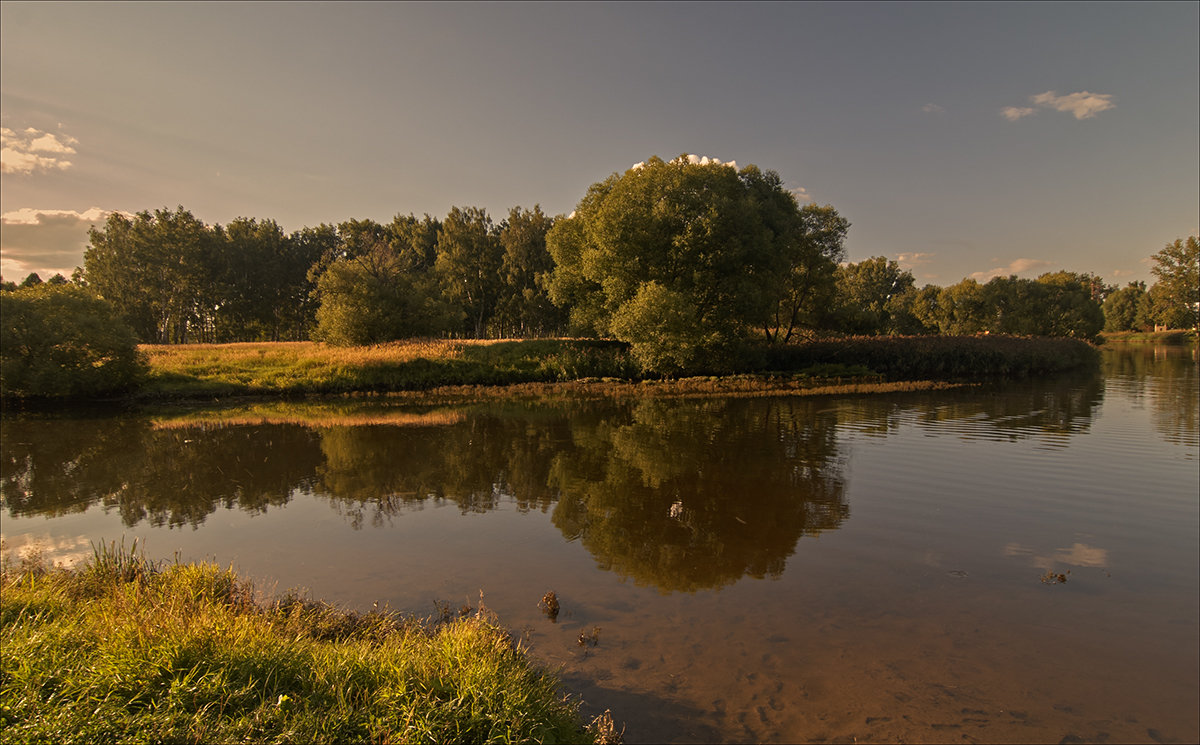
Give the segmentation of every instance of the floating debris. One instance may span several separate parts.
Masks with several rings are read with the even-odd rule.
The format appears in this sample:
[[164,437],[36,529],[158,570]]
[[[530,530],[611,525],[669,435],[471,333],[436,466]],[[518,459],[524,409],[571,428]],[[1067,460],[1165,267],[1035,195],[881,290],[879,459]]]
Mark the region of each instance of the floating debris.
[[1045,574],[1040,577],[1041,582],[1045,584],[1061,584],[1067,582],[1067,577],[1072,572],[1068,569],[1066,573],[1056,573],[1049,569]]

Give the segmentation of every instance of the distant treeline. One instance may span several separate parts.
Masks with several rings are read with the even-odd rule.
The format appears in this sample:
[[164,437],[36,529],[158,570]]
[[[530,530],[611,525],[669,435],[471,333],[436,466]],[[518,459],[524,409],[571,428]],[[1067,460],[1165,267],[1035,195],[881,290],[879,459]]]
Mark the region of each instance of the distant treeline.
[[[443,218],[398,215],[386,225],[367,218],[285,232],[274,220],[240,217],[225,225],[207,225],[182,207],[133,215],[112,213],[102,227],[92,227],[83,265],[69,281],[108,301],[143,343],[315,340],[340,345],[362,345],[415,337],[488,338],[594,336],[625,340],[643,369],[671,374],[722,359],[737,362],[747,343],[772,345],[837,335],[1009,334],[1094,339],[1100,331],[1197,324],[1197,240],[1175,241],[1154,257],[1158,282],[1148,291],[1141,282],[1118,289],[1092,274],[1057,271],[1031,280],[1013,276],[917,288],[913,274],[883,256],[846,264],[844,242],[850,223],[831,206],[799,205],[776,173],[683,157],[667,162],[656,158],[593,185],[569,217],[515,207],[498,223],[478,207],[454,208]],[[48,285],[68,284],[59,274]],[[33,274],[22,285],[41,283]]]

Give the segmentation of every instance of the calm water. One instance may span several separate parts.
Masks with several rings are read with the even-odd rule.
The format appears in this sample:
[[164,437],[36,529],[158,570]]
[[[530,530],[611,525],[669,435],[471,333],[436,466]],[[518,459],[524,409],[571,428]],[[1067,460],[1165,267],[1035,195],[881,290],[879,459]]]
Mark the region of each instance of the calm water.
[[[154,557],[213,560],[234,567],[266,591],[307,588],[314,596],[360,610],[378,602],[426,616],[438,601],[475,606],[482,600],[584,699],[591,714],[610,707],[631,741],[1195,742],[1200,738],[1200,396],[1194,348],[1133,347],[1107,350],[1101,373],[969,391],[814,398],[520,402],[418,407],[387,402],[306,404],[2,419],[3,536],[10,555],[38,547],[48,559],[67,562],[91,555],[90,542],[139,538]],[[563,613],[552,623],[536,606],[548,589],[558,593]],[[579,635],[598,629],[596,646],[578,646]],[[1065,575],[1066,583],[1043,583],[1046,572]]]

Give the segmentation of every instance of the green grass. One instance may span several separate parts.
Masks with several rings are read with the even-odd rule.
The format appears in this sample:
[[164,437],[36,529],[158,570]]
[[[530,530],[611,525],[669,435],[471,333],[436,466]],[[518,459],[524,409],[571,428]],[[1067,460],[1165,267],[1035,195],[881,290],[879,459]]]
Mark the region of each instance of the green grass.
[[76,570],[48,569],[35,562],[3,567],[0,591],[0,742],[125,742],[591,742],[611,738],[599,720],[585,729],[575,703],[561,696],[555,678],[530,662],[521,646],[482,609],[471,615],[422,621],[379,610],[357,615],[290,595],[269,605],[254,602],[252,590],[230,571],[208,564],[154,564],[139,556],[135,550],[100,548],[90,563]]
[[[262,396],[426,391],[436,388],[471,386],[555,385],[580,380],[643,381],[626,345],[616,341],[548,339],[513,341],[417,340],[366,347],[339,348],[311,342],[210,345],[143,346],[151,371],[138,397],[145,399],[197,398],[242,395]],[[713,379],[759,375],[771,386],[782,376],[811,382],[825,379],[885,381],[955,381],[1051,374],[1096,363],[1096,350],[1080,340],[1002,337],[929,337],[855,337],[781,346],[748,345],[738,369],[702,372]],[[743,379],[735,387],[748,385]]]
[[623,343],[583,340],[534,340],[512,341],[462,340],[418,340],[365,347],[338,348],[312,342],[211,345],[143,345],[151,370],[140,394],[142,398],[159,398],[240,395],[315,394],[424,390],[442,386],[554,383],[589,377],[631,377],[637,375]]

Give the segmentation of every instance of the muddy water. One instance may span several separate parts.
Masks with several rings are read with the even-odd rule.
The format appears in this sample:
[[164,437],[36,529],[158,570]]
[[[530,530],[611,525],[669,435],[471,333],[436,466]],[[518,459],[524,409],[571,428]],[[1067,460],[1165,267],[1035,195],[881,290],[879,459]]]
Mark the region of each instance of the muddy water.
[[[630,741],[1188,742],[1197,740],[1200,687],[1200,395],[1194,349],[1135,347],[1107,351],[1101,373],[964,391],[851,397],[608,401],[527,401],[423,407],[368,403],[292,403],[221,409],[5,417],[3,421],[3,534],[10,554],[38,547],[52,561],[88,556],[90,541],[139,538],[151,555],[231,563],[265,590],[305,587],[315,596],[361,610],[376,602],[425,615],[439,602],[492,609],[585,700],[588,713],[611,709]],[[556,591],[562,610],[554,623],[536,605],[547,590]]]

